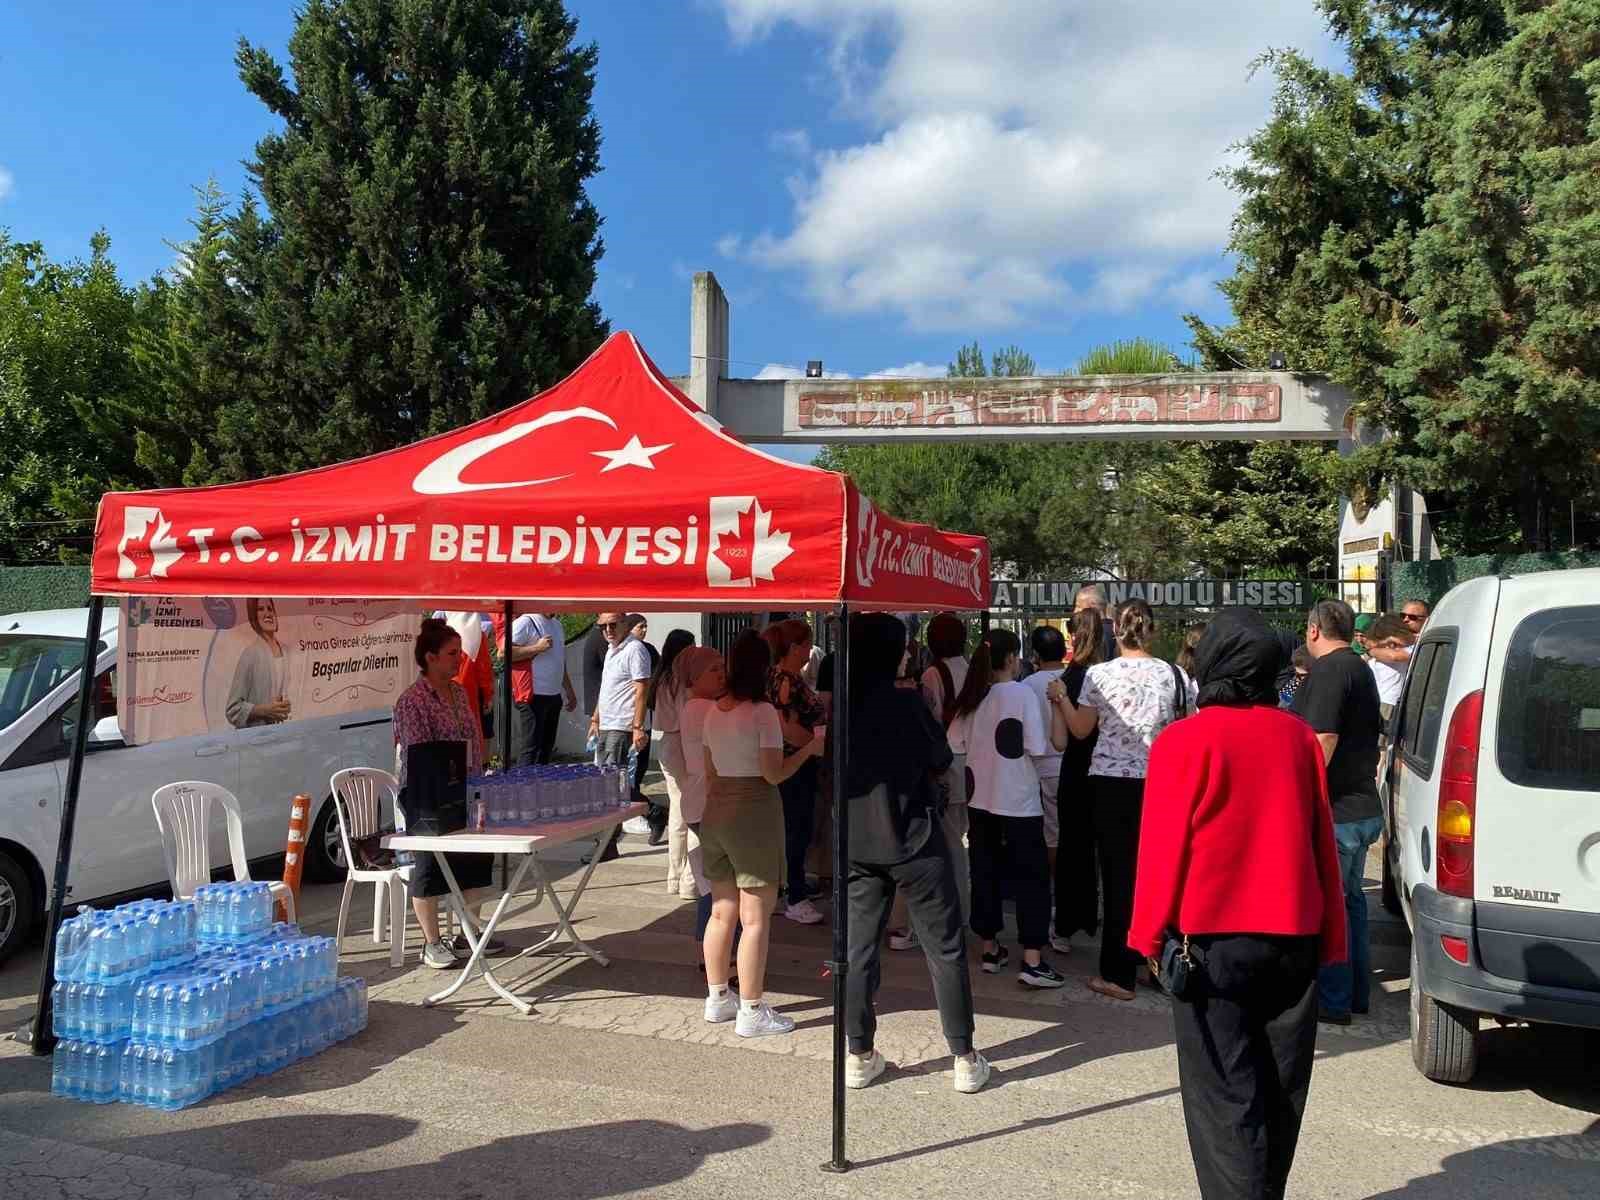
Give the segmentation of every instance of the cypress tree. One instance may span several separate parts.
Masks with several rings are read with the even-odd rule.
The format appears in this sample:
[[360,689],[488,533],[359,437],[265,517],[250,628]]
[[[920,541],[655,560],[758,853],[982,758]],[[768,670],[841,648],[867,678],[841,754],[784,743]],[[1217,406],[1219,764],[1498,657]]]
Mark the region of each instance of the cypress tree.
[[591,110],[596,49],[573,44],[577,28],[559,0],[307,0],[288,46],[292,83],[268,51],[240,39],[236,60],[244,85],[282,121],[282,130],[260,139],[249,168],[267,212],[246,207],[233,222],[234,284],[249,296],[256,341],[252,403],[230,405],[217,431],[217,462],[255,472],[321,464],[397,445],[488,415],[553,383],[579,363],[604,337],[608,327],[590,296],[600,254],[599,217],[584,188],[598,169],[600,131]]

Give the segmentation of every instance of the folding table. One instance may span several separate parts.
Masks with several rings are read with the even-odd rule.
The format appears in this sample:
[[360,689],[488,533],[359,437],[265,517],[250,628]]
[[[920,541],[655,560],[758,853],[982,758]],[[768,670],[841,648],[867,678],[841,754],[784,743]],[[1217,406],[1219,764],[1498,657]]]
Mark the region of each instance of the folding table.
[[[498,826],[486,831],[461,831],[440,835],[392,834],[383,838],[383,845],[391,850],[434,853],[450,890],[450,897],[472,950],[469,960],[447,988],[424,999],[424,1006],[431,1006],[452,997],[476,970],[499,996],[526,1015],[533,1007],[502,985],[484,958],[484,950],[504,917],[525,876],[531,873],[535,885],[532,898],[515,912],[530,911],[547,898],[556,915],[556,928],[537,944],[519,952],[509,962],[544,949],[564,937],[602,967],[610,965],[607,955],[587,945],[572,928],[571,917],[585,890],[600,855],[595,854],[581,876],[569,902],[563,906],[538,857],[556,845],[597,838],[597,850],[623,821],[648,812],[645,804],[637,803],[610,810],[603,814],[514,826]],[[479,932],[466,907],[465,900],[445,854],[472,853],[503,855],[520,860],[504,880],[504,889],[485,927]]]

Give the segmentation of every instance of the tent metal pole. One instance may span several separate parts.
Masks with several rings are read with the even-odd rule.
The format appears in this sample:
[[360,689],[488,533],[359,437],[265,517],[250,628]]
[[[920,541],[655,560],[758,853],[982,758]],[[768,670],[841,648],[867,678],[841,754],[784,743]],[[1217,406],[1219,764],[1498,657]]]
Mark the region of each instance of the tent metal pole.
[[828,963],[833,983],[832,1130],[832,1158],[821,1167],[825,1172],[844,1173],[852,1166],[846,1157],[845,1010],[849,965],[848,848],[848,819],[846,811],[846,780],[848,764],[850,630],[848,605],[841,604],[838,609],[839,627],[835,653],[832,725],[829,730],[833,768],[832,790],[833,848],[833,959]]
[[61,810],[57,853],[40,971],[36,1008],[30,1039],[32,1052],[37,1055],[50,1054],[55,1046],[51,1001],[54,978],[55,943],[65,898],[89,723],[93,708],[101,617],[104,609],[104,597],[92,596],[90,602],[82,650],[77,716],[63,806]]
[[503,630],[501,695],[503,712],[502,727],[498,730],[501,753],[502,772],[511,769],[512,731],[514,712],[512,677],[512,643],[513,603],[507,600],[503,605]]

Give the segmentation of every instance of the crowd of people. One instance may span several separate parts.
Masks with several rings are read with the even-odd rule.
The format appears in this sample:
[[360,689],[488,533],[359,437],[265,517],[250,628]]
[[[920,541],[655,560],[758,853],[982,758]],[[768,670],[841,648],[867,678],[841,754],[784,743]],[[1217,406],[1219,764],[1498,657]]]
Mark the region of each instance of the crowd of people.
[[[1382,735],[1428,610],[1421,602],[1370,620],[1336,599],[1314,605],[1301,639],[1273,628],[1257,613],[1234,609],[1180,635],[1172,662],[1156,657],[1157,618],[1142,599],[1108,612],[1098,587],[1083,587],[1064,631],[1045,623],[1023,640],[1005,627],[976,631],[950,612],[932,618],[919,644],[910,623],[887,613],[852,617],[849,728],[829,734],[834,672],[805,620],[787,619],[741,634],[724,656],[676,630],[657,655],[640,616],[602,613],[589,729],[596,761],[631,766],[640,783],[654,731],[668,798],[638,832],[668,847],[667,889],[697,903],[707,1022],[731,1022],[741,1038],[789,1034],[795,1023],[764,999],[772,919],[815,925],[829,919],[806,874],[831,789],[828,737],[847,737],[849,955],[846,1084],[864,1088],[888,1068],[873,1041],[883,951],[921,948],[960,1092],[981,1090],[992,1070],[976,1047],[968,934],[982,972],[1015,971],[1020,986],[1053,990],[1067,982],[1048,956],[1071,954],[1074,936],[1099,934],[1098,967],[1086,986],[1111,1001],[1130,1002],[1142,984],[1170,993],[1186,1120],[1203,1195],[1281,1195],[1309,1088],[1317,1022],[1345,1025],[1368,1010],[1370,981],[1364,875],[1367,850],[1382,831],[1377,782]],[[524,754],[549,756],[548,728],[577,701],[563,664],[559,621],[519,618],[512,628],[513,691]],[[473,698],[440,688],[448,672],[465,681],[475,660],[430,622],[417,657],[425,676],[395,711],[400,738],[465,734]],[[1005,901],[1013,904],[1017,962],[1006,942]]]

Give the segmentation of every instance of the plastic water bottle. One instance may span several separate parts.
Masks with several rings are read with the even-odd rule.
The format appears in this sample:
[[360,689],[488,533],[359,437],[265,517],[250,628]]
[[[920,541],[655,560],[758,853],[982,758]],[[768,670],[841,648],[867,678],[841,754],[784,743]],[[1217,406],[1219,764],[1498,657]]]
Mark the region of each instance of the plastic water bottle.
[[248,916],[246,910],[247,898],[243,888],[237,884],[228,885],[226,915],[224,919],[225,937],[231,941],[239,939],[244,933],[248,925]]
[[148,1078],[144,1067],[148,1048],[144,1043],[130,1042],[124,1046],[119,1075],[118,1099],[125,1103],[142,1104],[147,1102],[148,1092]]
[[75,1063],[76,1043],[70,1039],[62,1039],[57,1041],[53,1051],[51,1091],[53,1095],[65,1098],[73,1098],[75,1083],[73,1076]]
[[87,1072],[88,1090],[86,1098],[96,1104],[107,1104],[115,1101],[118,1097],[121,1062],[126,1044],[126,1040],[94,1046],[92,1050],[92,1058],[87,1052],[85,1057],[90,1059]]
[[76,981],[84,978],[85,961],[92,931],[101,915],[89,906],[81,906],[78,910],[78,915],[62,923],[57,933],[56,940],[55,972],[57,980]]

